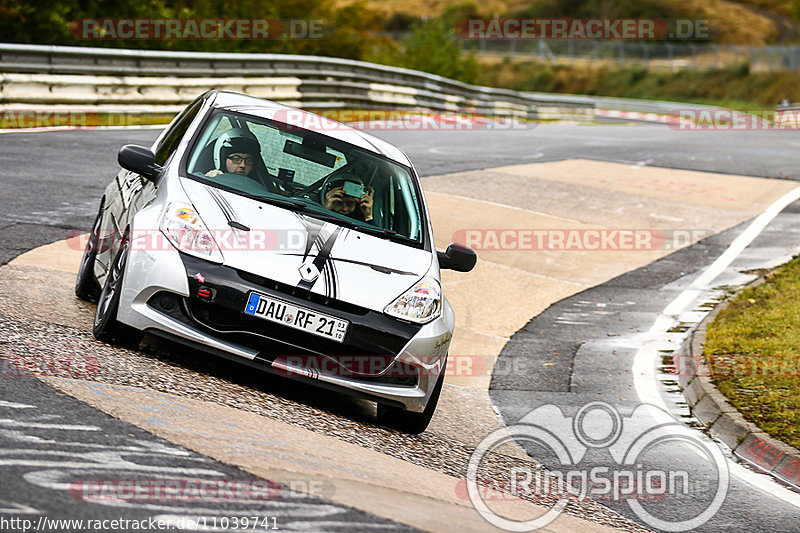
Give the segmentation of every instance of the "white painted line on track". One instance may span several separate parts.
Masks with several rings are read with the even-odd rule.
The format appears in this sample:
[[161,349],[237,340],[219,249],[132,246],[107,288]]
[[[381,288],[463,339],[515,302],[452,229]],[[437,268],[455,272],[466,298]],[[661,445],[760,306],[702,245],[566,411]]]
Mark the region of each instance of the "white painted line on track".
[[750,485],[759,489],[795,507],[800,508],[800,494],[786,488],[779,484],[766,474],[762,474],[755,472],[744,466],[728,459],[728,464],[729,470],[732,476],[742,480]]
[[40,429],[56,429],[65,430],[88,431],[100,431],[101,427],[93,426],[66,424],[55,424],[41,423],[22,421],[18,421],[10,419],[0,419],[0,426],[9,427],[20,427]]
[[12,402],[4,401],[0,401],[0,407],[5,407],[19,409],[35,408],[37,407],[33,405],[23,404]]
[[668,304],[646,334],[644,344],[635,355],[633,367],[635,388],[640,400],[645,403],[650,403],[668,409],[656,386],[655,370],[656,352],[651,345],[662,338],[664,333],[676,323],[676,318],[687,309],[707,286],[721,274],[785,207],[800,197],[800,187],[796,187],[777,200],[751,223],[729,246],[727,250],[714,261],[691,285]]
[[[669,409],[660,392],[660,388],[656,375],[659,345],[665,338],[667,330],[678,324],[678,317],[692,305],[700,295],[709,289],[709,285],[740,255],[780,212],[793,202],[800,199],[800,186],[780,197],[757,217],[750,224],[729,246],[726,250],[693,281],[691,285],[668,304],[645,335],[641,346],[635,355],[632,370],[635,390],[641,402],[656,405],[669,413]],[[752,471],[738,463],[728,459],[728,465],[731,473],[741,480],[794,506],[800,508],[800,495],[783,487],[769,477]]]

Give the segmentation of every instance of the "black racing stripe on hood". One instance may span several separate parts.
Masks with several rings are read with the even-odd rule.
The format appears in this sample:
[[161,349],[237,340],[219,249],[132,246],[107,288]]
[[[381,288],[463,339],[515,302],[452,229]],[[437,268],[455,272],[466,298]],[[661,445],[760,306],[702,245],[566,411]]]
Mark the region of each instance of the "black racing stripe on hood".
[[[329,283],[330,287],[330,297],[337,299],[338,297],[338,277],[335,264],[332,257],[329,255],[328,259],[325,263],[324,267],[327,273],[326,279]],[[346,240],[350,231],[349,229],[342,229],[340,236]]]
[[[335,299],[338,299],[339,287],[338,275],[334,258],[329,255],[328,259],[325,263],[325,268],[327,272],[327,278],[330,284],[330,296]],[[346,240],[350,233],[350,229],[343,228],[340,236]]]
[[330,298],[335,298],[334,294],[335,288],[334,280],[334,276],[331,271],[329,260],[323,265],[322,274],[324,278],[325,284],[325,295]]
[[308,222],[306,218],[295,211],[291,211],[295,216],[300,221],[303,226],[307,228],[308,226]]
[[320,225],[296,212],[292,212],[300,221],[305,228],[308,236],[306,241],[305,252],[303,255],[303,261],[307,258],[313,247],[316,243],[318,251],[322,246],[322,238],[321,231],[324,225],[325,224]]
[[217,190],[212,187],[205,185],[206,188],[209,194],[214,200],[220,208],[223,214],[228,222],[236,221],[236,218],[233,209],[227,201]]
[[326,264],[330,272],[331,284],[331,297],[338,300],[338,276],[336,270],[336,266],[331,257]]
[[233,219],[238,219],[236,212],[229,202],[227,198],[219,191],[215,191],[217,195],[220,199],[223,204],[227,207],[228,211]]
[[[313,261],[313,264],[325,280],[326,286],[326,295],[329,295],[329,288],[327,284],[333,280],[333,276],[329,275],[325,275],[326,266],[330,259],[330,253],[343,228],[337,226],[332,234],[325,240]],[[312,281],[301,280],[297,287],[310,290],[319,278]]]

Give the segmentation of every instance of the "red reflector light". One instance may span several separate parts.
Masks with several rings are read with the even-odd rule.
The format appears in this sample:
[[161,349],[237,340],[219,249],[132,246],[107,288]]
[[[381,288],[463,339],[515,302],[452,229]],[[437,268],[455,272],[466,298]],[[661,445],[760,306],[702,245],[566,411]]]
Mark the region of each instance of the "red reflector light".
[[211,289],[205,287],[201,287],[198,292],[198,296],[202,298],[211,298],[212,294],[212,293]]

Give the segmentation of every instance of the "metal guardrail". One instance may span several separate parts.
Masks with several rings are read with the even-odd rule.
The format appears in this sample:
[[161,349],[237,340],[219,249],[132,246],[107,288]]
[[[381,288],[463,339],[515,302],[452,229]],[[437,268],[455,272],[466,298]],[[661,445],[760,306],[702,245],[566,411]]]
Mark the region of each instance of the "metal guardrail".
[[512,116],[532,119],[571,118],[585,119],[594,117],[595,109],[632,111],[665,115],[676,109],[711,108],[682,103],[516,91],[472,85],[424,72],[352,60],[312,56],[268,54],[204,53],[29,45],[0,43],[0,106],[41,105],[68,105],[175,111],[199,94],[211,88],[236,91],[304,107],[426,108],[431,110],[479,113],[494,116]]
[[83,105],[174,105],[188,102],[196,95],[210,88],[227,88],[302,106],[340,106],[429,108],[434,110],[465,111],[494,115],[542,119],[555,112],[578,117],[591,117],[593,108],[592,102],[583,98],[558,97],[471,85],[428,73],[352,60],[311,56],[266,54],[202,53],[27,45],[0,43],[0,104],[48,104],[67,103]]
[[627,98],[603,97],[591,97],[596,108],[601,109],[609,109],[625,111],[632,111],[644,113],[654,113],[668,115],[673,113],[677,110],[710,110],[719,109],[719,106],[713,106],[680,102],[653,100],[647,100]]

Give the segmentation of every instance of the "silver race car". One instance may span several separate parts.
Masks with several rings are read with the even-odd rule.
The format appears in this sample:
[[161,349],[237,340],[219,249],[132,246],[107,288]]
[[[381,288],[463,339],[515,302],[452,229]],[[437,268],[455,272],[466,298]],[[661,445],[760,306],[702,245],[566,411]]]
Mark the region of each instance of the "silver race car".
[[122,170],[105,190],[76,281],[76,296],[98,303],[92,332],[101,341],[131,343],[144,332],[272,372],[376,401],[379,421],[407,432],[421,433],[428,426],[439,397],[455,319],[452,309],[441,289],[440,268],[470,271],[477,258],[469,248],[452,243],[444,253],[435,251],[429,214],[413,165],[399,148],[341,123],[280,104],[233,93],[210,91],[192,102],[172,121],[150,149],[126,144],[117,155]]

